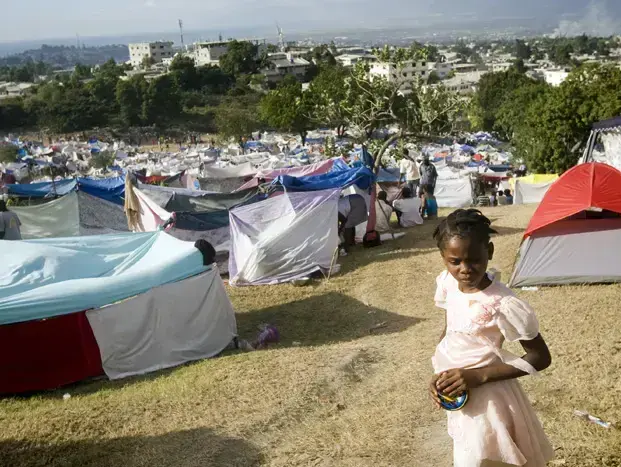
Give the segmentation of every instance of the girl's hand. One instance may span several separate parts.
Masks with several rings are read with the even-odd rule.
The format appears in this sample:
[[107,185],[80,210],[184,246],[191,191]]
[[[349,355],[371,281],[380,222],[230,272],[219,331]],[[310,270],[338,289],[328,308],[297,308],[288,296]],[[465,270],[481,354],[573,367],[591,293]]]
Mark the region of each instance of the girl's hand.
[[436,384],[438,379],[440,375],[434,375],[430,383],[429,388],[430,397],[431,397],[433,405],[436,408],[441,409],[440,399],[439,398],[437,393]]
[[436,385],[437,391],[449,397],[456,397],[465,391],[471,389],[478,387],[484,382],[481,377],[480,372],[476,369],[453,369],[443,373],[437,378]]

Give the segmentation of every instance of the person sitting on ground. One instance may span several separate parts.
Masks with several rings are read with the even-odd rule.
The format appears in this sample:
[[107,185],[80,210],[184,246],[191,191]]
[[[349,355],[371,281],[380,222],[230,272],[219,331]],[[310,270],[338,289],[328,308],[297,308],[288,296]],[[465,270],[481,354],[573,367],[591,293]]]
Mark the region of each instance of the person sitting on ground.
[[514,201],[513,195],[509,189],[505,189],[504,192],[505,197],[507,206],[508,205],[512,205]]
[[8,210],[5,199],[0,199],[0,240],[21,240],[22,238],[20,229],[21,223],[17,214]]
[[355,227],[360,224],[367,221],[368,215],[366,203],[363,197],[357,194],[342,196],[339,200],[338,205],[339,235],[343,234],[344,240],[342,246],[345,253],[347,253],[350,247],[355,246]]
[[437,219],[438,210],[437,201],[431,189],[427,185],[423,185],[421,188],[421,192],[420,196],[421,200],[421,216],[425,219],[431,220],[433,219]]
[[497,201],[498,205],[507,205],[507,201],[503,191],[498,191],[497,196]]
[[376,207],[376,231],[381,232],[391,232],[390,219],[393,213],[393,209],[391,205],[387,201],[387,194],[385,191],[381,191],[377,194]]
[[411,227],[423,224],[423,219],[420,212],[421,204],[421,199],[413,197],[412,191],[406,186],[402,191],[402,199],[396,200],[393,203],[393,207],[397,215],[400,227]]
[[498,201],[496,196],[496,192],[497,191],[493,190],[489,198],[490,200],[490,206],[496,206],[498,205]]

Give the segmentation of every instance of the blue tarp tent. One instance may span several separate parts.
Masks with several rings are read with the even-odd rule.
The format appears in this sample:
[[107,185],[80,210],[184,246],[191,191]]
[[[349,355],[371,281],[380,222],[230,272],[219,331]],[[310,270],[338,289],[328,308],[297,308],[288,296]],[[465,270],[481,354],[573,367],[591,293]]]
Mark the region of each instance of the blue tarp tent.
[[79,190],[91,195],[111,202],[120,205],[124,204],[125,176],[115,177],[116,178],[101,179],[79,178],[78,181],[78,188]]
[[134,233],[11,242],[0,242],[0,285],[0,325],[46,318],[101,307],[128,298],[164,284],[178,281],[203,272],[210,268],[203,265],[203,256],[191,243],[180,241],[162,231],[146,233]]
[[347,170],[329,172],[325,174],[319,175],[299,177],[294,177],[286,175],[282,175],[272,181],[272,185],[279,185],[283,187],[287,190],[296,191],[314,191],[338,188],[344,188],[355,185],[364,190],[369,189],[375,179],[374,174],[367,167],[360,167]]
[[27,184],[10,184],[6,185],[9,195],[24,198],[43,198],[59,196],[63,196],[76,189],[77,183],[76,179],[65,179],[54,182],[46,182]]

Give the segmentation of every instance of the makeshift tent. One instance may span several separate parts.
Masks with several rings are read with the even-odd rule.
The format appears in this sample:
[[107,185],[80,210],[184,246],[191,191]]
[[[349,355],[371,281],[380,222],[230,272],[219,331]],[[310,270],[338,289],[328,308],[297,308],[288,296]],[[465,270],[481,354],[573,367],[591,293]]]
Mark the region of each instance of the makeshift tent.
[[[596,162],[600,162],[608,164],[620,170],[621,170],[621,116],[596,123],[592,126],[592,131],[589,137],[585,151],[581,159],[581,163]],[[594,150],[598,142],[604,143],[604,153],[599,153]]]
[[473,201],[472,186],[469,178],[463,176],[462,178],[452,179],[439,178],[436,183],[436,186],[434,194],[437,201],[438,207],[445,208],[462,208],[471,206]]
[[510,179],[511,189],[514,194],[514,204],[533,204],[540,203],[547,192],[554,182],[558,179],[558,175],[554,174],[532,174],[525,177]]
[[328,190],[336,188],[343,188],[354,185],[363,190],[369,189],[374,181],[375,177],[371,170],[365,167],[359,167],[345,170],[332,171],[324,174],[299,177],[294,177],[287,175],[282,175],[272,181],[272,185],[281,185],[285,190],[294,191],[311,191]]
[[529,223],[510,284],[512,286],[550,285],[576,283],[604,283],[621,281],[621,217],[621,172],[609,165],[598,163],[580,164],[566,172],[550,187]]
[[258,186],[260,184],[260,180],[264,180],[270,182],[281,175],[286,175],[298,177],[324,174],[330,171],[333,167],[335,159],[331,159],[319,162],[312,164],[299,167],[286,168],[270,170],[261,170],[250,180],[236,190],[238,191]]
[[83,192],[72,192],[67,195],[43,204],[11,207],[11,210],[17,214],[22,223],[21,230],[23,239],[57,238],[66,237],[97,235],[127,231],[127,224],[122,208],[115,204],[89,195]]
[[306,192],[288,192],[251,205],[241,206],[230,211],[231,247],[229,262],[230,284],[235,285],[254,285],[275,283],[289,281],[306,276],[318,270],[325,272],[329,270],[333,255],[338,245],[338,201],[341,189]]
[[18,392],[51,388],[105,372],[112,379],[146,372],[217,354],[227,346],[236,333],[235,317],[216,267],[203,265],[203,256],[192,244],[175,239],[163,232],[142,234],[126,234],[66,239],[13,242],[0,241],[0,254],[3,259],[0,269],[0,360],[0,393]]
[[63,196],[75,190],[77,186],[77,181],[74,179],[65,179],[60,181],[50,182],[46,182],[26,184],[7,184],[8,194],[11,196],[26,198],[45,198]]

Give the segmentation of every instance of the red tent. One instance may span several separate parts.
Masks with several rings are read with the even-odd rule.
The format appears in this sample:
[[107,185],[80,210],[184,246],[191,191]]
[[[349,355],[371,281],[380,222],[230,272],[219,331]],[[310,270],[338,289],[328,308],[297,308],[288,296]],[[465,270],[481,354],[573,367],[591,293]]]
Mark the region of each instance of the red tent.
[[621,213],[621,172],[614,167],[601,163],[592,162],[576,166],[565,173],[551,186],[532,217],[524,236],[527,237],[546,226],[592,208],[596,208]]

